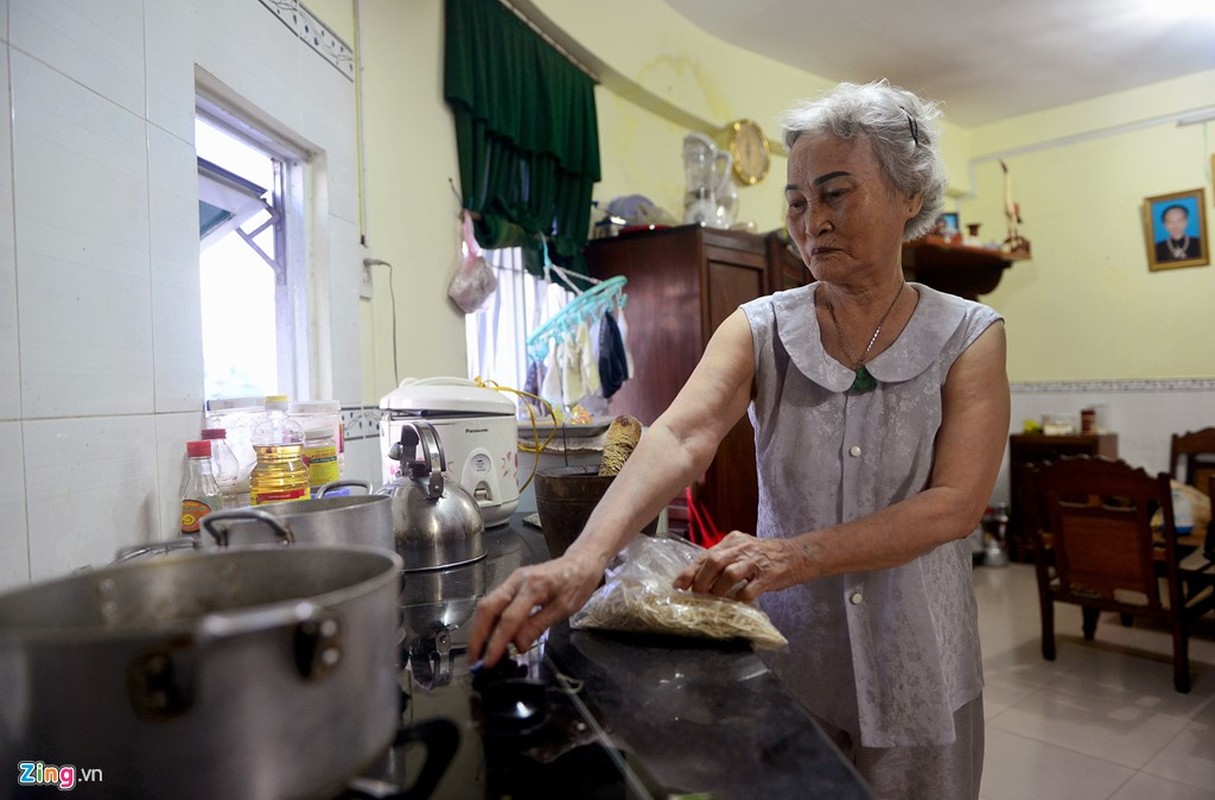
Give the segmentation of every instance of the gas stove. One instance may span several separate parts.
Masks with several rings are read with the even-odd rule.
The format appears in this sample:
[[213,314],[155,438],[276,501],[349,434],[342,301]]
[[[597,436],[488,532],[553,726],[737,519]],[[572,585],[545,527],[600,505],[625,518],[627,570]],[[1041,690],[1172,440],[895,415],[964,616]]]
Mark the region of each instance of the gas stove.
[[548,557],[540,535],[513,525],[486,531],[487,556],[483,561],[428,573],[407,573],[403,575],[402,608],[405,636],[402,646],[404,668],[400,674],[402,721],[393,744],[335,796],[334,800],[449,798],[464,800],[511,798],[650,798],[636,771],[612,743],[580,695],[580,683],[562,674],[546,654],[544,642],[490,670],[474,674],[468,655],[468,630],[476,600],[503,581],[516,567]]
[[560,673],[544,655],[543,645],[498,667],[492,677],[470,671],[466,653],[455,656],[449,682],[425,689],[416,684],[402,690],[402,725],[391,747],[334,800],[414,800],[426,797],[497,800],[505,798],[652,798],[640,773],[614,745],[581,698],[579,682]]

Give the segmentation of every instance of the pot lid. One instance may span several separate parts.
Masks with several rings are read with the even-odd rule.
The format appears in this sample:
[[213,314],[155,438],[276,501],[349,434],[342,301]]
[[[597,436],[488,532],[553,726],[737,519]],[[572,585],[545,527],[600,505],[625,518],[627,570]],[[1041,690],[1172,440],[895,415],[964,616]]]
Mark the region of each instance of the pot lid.
[[418,412],[460,412],[481,415],[505,415],[513,418],[516,414],[515,402],[493,389],[478,386],[471,380],[454,377],[436,377],[425,379],[405,378],[397,388],[381,398],[380,408],[385,409]]

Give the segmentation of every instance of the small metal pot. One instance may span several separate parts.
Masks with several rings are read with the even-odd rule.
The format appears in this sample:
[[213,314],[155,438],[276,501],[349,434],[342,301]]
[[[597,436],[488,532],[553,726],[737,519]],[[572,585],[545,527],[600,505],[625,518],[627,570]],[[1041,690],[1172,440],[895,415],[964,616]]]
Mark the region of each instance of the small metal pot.
[[[250,507],[214,512],[203,517],[202,525],[211,537],[204,536],[201,543],[204,548],[215,545],[272,543],[282,538],[276,530],[276,523],[289,531],[296,542],[332,545],[366,545],[395,550],[391,499],[379,494],[371,494],[372,484],[363,481],[343,480],[328,484],[321,488],[316,499],[266,504]],[[367,495],[327,496],[328,491],[344,486],[358,486],[368,491]]]
[[175,554],[117,564],[0,595],[0,753],[99,772],[106,795],[160,798],[298,798],[331,796],[389,745],[399,724],[398,649],[400,557],[381,548],[304,545],[289,547],[253,547]]

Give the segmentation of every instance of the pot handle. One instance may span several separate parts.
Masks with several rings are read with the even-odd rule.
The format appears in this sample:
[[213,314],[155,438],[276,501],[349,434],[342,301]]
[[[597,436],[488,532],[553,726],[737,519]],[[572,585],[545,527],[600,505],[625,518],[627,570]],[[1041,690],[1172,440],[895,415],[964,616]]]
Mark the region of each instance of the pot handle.
[[120,549],[116,554],[114,563],[119,563],[136,558],[154,554],[166,554],[173,551],[186,549],[195,550],[201,549],[201,543],[195,535],[187,535],[164,541],[141,545],[137,545]]
[[202,525],[215,540],[219,547],[229,547],[229,527],[215,524],[235,520],[252,520],[259,521],[271,528],[282,544],[287,545],[294,543],[294,537],[288,526],[273,515],[265,511],[254,508],[242,508],[223,511],[213,512],[203,517],[201,521]]
[[185,715],[195,705],[200,660],[217,642],[243,636],[263,635],[269,631],[286,628],[292,630],[292,657],[299,675],[306,681],[322,680],[336,669],[342,660],[341,621],[338,615],[309,601],[301,601],[292,605],[244,610],[236,615],[208,614],[197,621],[192,636],[175,639],[140,653],[127,665],[127,697],[133,711],[139,719],[151,722],[162,722]]
[[331,490],[346,487],[356,487],[363,488],[368,495],[373,494],[373,487],[371,482],[357,479],[341,479],[324,484],[317,490],[316,495],[317,499],[322,498]]
[[343,627],[339,614],[307,600],[302,600],[288,606],[268,607],[260,609],[242,609],[240,614],[230,615],[219,613],[208,614],[199,621],[196,631],[196,639],[209,645],[220,640],[249,635],[260,635],[270,630],[287,628],[293,630],[292,655],[297,671],[304,680],[317,680],[325,677],[340,665],[343,656],[341,636]]

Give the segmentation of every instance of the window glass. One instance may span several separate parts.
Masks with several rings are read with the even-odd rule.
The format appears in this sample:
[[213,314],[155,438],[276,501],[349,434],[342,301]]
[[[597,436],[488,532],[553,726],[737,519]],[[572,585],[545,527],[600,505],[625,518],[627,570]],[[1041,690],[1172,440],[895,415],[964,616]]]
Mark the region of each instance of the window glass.
[[205,399],[286,393],[294,399],[304,399],[298,388],[306,383],[295,371],[298,358],[295,330],[307,322],[293,317],[303,305],[290,302],[292,291],[304,291],[303,281],[293,280],[282,243],[286,241],[285,175],[293,163],[289,154],[270,152],[237,131],[200,113],[196,118],[196,146],[198,158],[200,205],[200,299],[202,315]]

